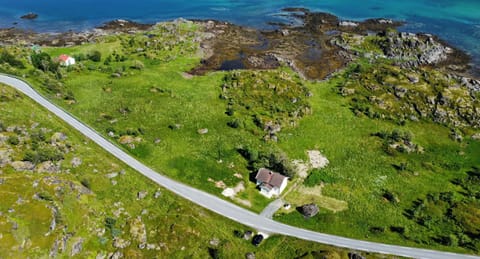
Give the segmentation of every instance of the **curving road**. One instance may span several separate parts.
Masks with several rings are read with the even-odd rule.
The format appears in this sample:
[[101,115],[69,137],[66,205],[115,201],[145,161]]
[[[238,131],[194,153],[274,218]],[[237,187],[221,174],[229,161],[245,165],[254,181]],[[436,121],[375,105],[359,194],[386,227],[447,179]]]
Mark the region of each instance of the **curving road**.
[[358,240],[320,233],[299,228],[280,223],[266,218],[228,202],[215,196],[183,184],[161,175],[143,164],[104,138],[98,133],[69,114],[62,109],[50,102],[22,80],[6,75],[0,75],[0,82],[10,86],[23,93],[60,118],[120,160],[158,184],[183,197],[203,207],[237,222],[264,232],[280,234],[331,245],[364,251],[417,258],[447,259],[458,258],[480,258],[476,256],[459,254],[430,250],[398,246]]

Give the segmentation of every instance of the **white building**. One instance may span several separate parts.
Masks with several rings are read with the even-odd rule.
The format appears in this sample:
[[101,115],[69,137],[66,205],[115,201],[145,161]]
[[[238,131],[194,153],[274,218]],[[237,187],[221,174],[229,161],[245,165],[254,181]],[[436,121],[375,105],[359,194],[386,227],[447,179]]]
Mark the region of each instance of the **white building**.
[[279,196],[286,187],[287,185],[288,177],[284,176],[280,174],[264,168],[260,168],[255,178],[260,189],[260,193],[269,198],[273,196]]
[[66,66],[70,66],[75,64],[75,60],[74,58],[64,54],[63,54],[59,56],[59,61],[61,65]]

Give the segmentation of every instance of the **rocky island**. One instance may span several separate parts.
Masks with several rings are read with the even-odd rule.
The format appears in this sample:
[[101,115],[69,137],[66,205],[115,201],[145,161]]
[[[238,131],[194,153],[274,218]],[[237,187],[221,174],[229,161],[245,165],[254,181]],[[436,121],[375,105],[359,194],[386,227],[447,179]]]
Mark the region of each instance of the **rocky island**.
[[33,20],[38,18],[38,14],[34,13],[28,13],[26,14],[21,16],[20,18],[22,19],[29,20]]

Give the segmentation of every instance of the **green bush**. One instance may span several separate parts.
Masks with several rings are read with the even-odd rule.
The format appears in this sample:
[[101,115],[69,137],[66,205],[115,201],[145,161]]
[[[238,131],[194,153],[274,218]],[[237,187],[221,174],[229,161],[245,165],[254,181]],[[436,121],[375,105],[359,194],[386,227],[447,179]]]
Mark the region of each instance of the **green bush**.
[[59,63],[57,62],[52,61],[52,59],[49,54],[48,54],[44,52],[39,52],[41,53],[33,53],[31,56],[31,61],[33,66],[38,69],[43,70],[41,71],[46,72],[48,71],[56,73],[59,67]]
[[21,61],[17,59],[11,54],[5,50],[0,52],[0,63],[8,63],[10,66],[22,69],[26,68],[25,67],[25,66],[22,61]]
[[34,151],[32,150],[28,150],[25,154],[23,158],[23,161],[29,161],[35,164],[47,161],[59,161],[64,159],[64,157],[62,153],[52,148],[46,148],[42,149],[38,149]]
[[100,51],[96,50],[94,51],[93,51],[88,55],[88,59],[94,62],[100,62],[101,60],[102,55]]
[[18,137],[14,136],[10,136],[8,139],[8,143],[12,145],[18,145],[20,142]]

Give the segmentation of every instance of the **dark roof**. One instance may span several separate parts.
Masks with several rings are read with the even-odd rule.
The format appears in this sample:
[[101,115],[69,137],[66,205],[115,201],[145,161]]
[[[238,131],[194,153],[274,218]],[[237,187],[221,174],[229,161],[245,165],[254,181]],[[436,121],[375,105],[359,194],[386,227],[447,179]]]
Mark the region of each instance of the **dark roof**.
[[280,174],[264,168],[260,168],[255,178],[257,181],[262,182],[262,184],[270,189],[274,187],[280,187],[282,183],[286,177]]
[[282,183],[286,177],[278,173],[274,173],[272,176],[271,180],[270,180],[269,184],[273,186],[280,187]]
[[260,168],[255,178],[257,180],[261,182],[268,183],[272,177],[273,172],[267,169],[263,168]]

